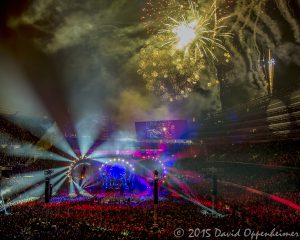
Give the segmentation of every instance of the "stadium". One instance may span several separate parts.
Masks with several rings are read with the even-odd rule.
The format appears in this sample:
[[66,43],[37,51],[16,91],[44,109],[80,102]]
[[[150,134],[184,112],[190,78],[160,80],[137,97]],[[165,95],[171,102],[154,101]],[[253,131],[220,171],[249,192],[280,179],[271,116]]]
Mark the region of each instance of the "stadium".
[[300,234],[300,52],[299,1],[295,0],[201,0],[113,0],[109,1],[5,0],[0,3],[0,224],[0,239],[188,239],[193,238],[220,239],[298,239]]

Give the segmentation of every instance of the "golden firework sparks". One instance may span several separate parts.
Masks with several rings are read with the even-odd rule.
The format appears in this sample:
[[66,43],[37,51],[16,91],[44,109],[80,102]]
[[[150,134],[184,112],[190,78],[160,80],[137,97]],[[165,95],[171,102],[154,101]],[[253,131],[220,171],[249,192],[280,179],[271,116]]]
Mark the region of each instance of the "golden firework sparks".
[[[208,84],[205,75],[203,78],[203,72],[213,68],[218,56],[225,58],[224,63],[229,62],[230,55],[223,44],[224,39],[232,35],[225,31],[225,26],[221,24],[225,18],[217,20],[216,16],[217,6],[205,5],[198,6],[195,2],[189,1],[172,0],[168,2],[163,1],[158,5],[165,8],[155,8],[151,2],[150,6],[156,10],[150,14],[152,21],[159,21],[154,23],[161,28],[155,33],[151,32],[151,36],[140,53],[140,60],[138,73],[143,77],[149,90],[161,95],[163,99],[171,101],[187,98],[195,89],[199,88],[206,89],[211,87],[216,84]],[[153,17],[157,13],[158,18]]]
[[203,13],[196,3],[189,0],[188,8],[180,7],[181,10],[177,16],[172,17],[168,15],[169,22],[165,24],[165,28],[158,32],[166,36],[166,42],[161,46],[170,46],[175,48],[180,51],[184,51],[184,57],[193,55],[194,59],[206,57],[207,61],[216,61],[217,59],[215,52],[218,49],[228,52],[224,44],[225,38],[231,37],[231,33],[225,31],[226,26],[221,23],[227,18],[225,17],[218,19],[216,18],[217,10],[216,0],[213,5],[206,11],[208,13]]

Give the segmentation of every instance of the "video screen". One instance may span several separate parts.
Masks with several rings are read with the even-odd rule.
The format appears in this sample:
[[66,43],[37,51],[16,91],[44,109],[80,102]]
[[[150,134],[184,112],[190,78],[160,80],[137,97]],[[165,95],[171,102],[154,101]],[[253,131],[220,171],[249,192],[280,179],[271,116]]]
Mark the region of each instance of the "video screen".
[[189,138],[187,122],[186,120],[169,120],[167,121],[154,121],[140,122],[136,122],[135,125],[137,137],[139,139],[187,139]]

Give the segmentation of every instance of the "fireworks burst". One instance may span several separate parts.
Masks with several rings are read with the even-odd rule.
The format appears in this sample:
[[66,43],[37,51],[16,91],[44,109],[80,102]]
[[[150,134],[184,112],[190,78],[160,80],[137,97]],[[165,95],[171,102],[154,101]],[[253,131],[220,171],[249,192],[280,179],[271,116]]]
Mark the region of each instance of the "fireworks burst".
[[207,61],[209,62],[217,60],[215,52],[217,47],[227,53],[226,47],[223,45],[224,39],[232,35],[228,32],[224,32],[226,26],[221,24],[227,18],[225,17],[218,19],[217,16],[217,9],[216,0],[214,3],[209,9],[206,14],[202,13],[197,4],[191,1],[188,1],[189,5],[186,10],[182,10],[182,13],[178,19],[169,16],[168,18],[170,22],[165,24],[166,28],[159,31],[160,34],[166,34],[166,41],[162,46],[170,45],[172,48],[174,45],[177,50],[184,50],[184,56],[190,55],[196,59],[206,57]]
[[204,5],[200,6],[191,1],[171,1],[167,4],[163,1],[160,6],[164,6],[166,9],[160,9],[158,15],[159,22],[157,23],[160,28],[147,42],[145,47],[141,50],[140,54],[141,58],[138,72],[147,83],[147,88],[162,96],[163,99],[171,101],[186,98],[197,88],[208,89],[220,83],[213,73],[214,77],[209,77],[202,72],[215,72],[214,63],[222,57],[227,64],[231,57],[223,43],[231,34],[224,31],[226,27],[221,24],[227,17],[217,19],[217,6],[215,1],[212,6]]
[[[141,52],[141,59],[138,71],[146,82],[147,88],[171,101],[188,97],[193,92],[198,92],[197,89],[208,90],[219,83],[219,78],[223,84],[228,86],[241,81],[249,83],[249,87],[253,89],[250,96],[253,98],[267,94],[272,94],[275,62],[269,56],[268,51],[272,51],[272,56],[279,58],[284,58],[284,52],[291,52],[291,49],[297,49],[297,45],[300,41],[299,24],[295,13],[299,6],[298,2],[279,0],[274,1],[264,0],[254,0],[250,1],[238,0],[211,1],[207,0],[148,0],[144,10],[143,20],[151,37]],[[273,15],[274,11],[285,20],[290,28],[284,28]],[[295,43],[285,43],[284,32],[288,31],[293,38]],[[265,69],[260,66],[266,59],[270,60]]]

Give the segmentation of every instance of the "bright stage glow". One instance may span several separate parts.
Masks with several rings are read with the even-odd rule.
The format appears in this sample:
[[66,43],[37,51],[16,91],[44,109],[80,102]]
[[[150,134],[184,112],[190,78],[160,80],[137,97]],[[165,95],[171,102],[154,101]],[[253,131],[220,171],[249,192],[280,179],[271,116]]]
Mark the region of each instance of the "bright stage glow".
[[196,36],[196,28],[195,30],[197,23],[195,19],[193,22],[187,23],[183,22],[176,26],[173,31],[177,36],[178,40],[177,45],[176,44],[177,49],[184,49],[195,40]]
[[108,165],[112,166],[115,165],[121,165],[126,166],[127,164],[133,173],[135,169],[132,164],[130,164],[127,160],[118,158],[114,158],[112,159],[111,159],[103,164],[99,169],[99,171],[102,171],[103,168]]

